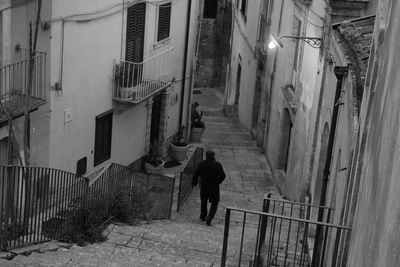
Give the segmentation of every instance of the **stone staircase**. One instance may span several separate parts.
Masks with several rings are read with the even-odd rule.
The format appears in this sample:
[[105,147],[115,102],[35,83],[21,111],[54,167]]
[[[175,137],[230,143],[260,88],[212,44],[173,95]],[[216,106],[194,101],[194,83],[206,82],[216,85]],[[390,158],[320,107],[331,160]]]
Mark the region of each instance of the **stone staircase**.
[[[27,256],[19,255],[11,260],[0,260],[0,266],[115,266],[186,266],[203,267],[220,266],[220,257],[222,249],[222,241],[223,225],[219,224],[210,227],[202,223],[184,223],[176,221],[161,220],[136,226],[121,225],[115,224],[110,225],[106,231],[108,240],[100,244],[92,244],[85,247],[74,245],[70,248],[60,248],[55,251],[49,251],[42,253],[34,252]],[[237,266],[238,256],[239,240],[232,239],[231,251],[227,266]],[[248,265],[250,258],[250,250],[243,258],[242,262]],[[240,234],[241,228],[233,226],[233,234]],[[255,228],[253,234],[255,235]]]
[[[171,220],[144,222],[136,226],[117,224],[110,225],[105,232],[108,240],[102,243],[89,245],[85,247],[74,245],[69,248],[59,248],[55,251],[41,251],[15,257],[10,261],[0,259],[0,266],[142,266],[202,266],[213,267],[220,266],[220,262],[222,251],[225,209],[227,205],[247,209],[260,210],[264,194],[271,191],[277,192],[264,156],[259,151],[249,132],[242,127],[237,120],[205,112],[203,119],[207,127],[200,145],[207,149],[213,149],[216,153],[216,159],[223,164],[227,177],[221,187],[221,201],[216,215],[211,226],[207,226],[199,218],[200,201],[199,196],[199,189],[195,188],[179,213],[173,212]],[[228,257],[226,266],[238,266],[240,242],[243,218],[232,213],[228,250]],[[257,228],[257,219],[249,217],[247,221],[243,245],[243,253],[241,257],[242,266],[248,266],[253,255]]]

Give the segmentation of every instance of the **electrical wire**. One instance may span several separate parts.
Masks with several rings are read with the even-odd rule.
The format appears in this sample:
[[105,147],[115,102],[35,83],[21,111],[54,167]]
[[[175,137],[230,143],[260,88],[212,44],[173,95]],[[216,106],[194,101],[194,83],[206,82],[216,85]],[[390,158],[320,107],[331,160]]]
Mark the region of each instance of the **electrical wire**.
[[[110,5],[100,9],[90,12],[84,13],[80,13],[63,16],[56,17],[51,19],[50,22],[58,21],[62,20],[67,21],[75,21],[80,22],[78,21],[84,22],[99,19],[120,12],[121,8],[114,10],[118,7],[122,6],[123,8],[127,8],[135,4],[142,3],[146,3],[150,4],[159,8],[169,8],[177,4],[183,0],[178,0],[174,1],[170,0],[167,1],[163,0],[159,1],[141,0],[136,0],[134,1],[127,1]],[[165,4],[169,2],[172,5],[168,5],[162,6]],[[89,16],[93,16],[95,17],[86,18]],[[83,16],[85,18],[79,18]]]
[[[321,16],[315,11],[311,8],[308,8],[307,10],[314,14],[314,15],[320,19],[324,22],[326,22],[325,18]],[[309,16],[308,13],[309,12],[307,12],[296,2],[295,1],[295,6],[296,6],[308,16]]]

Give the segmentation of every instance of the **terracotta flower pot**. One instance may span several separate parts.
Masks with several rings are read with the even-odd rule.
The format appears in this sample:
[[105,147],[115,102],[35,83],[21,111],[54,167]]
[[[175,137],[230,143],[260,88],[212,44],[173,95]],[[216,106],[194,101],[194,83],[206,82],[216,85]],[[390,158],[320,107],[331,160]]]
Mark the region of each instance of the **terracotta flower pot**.
[[204,128],[192,127],[191,131],[190,140],[196,142],[200,142],[201,140],[202,135],[204,131]]
[[184,142],[174,142],[170,144],[170,147],[171,157],[175,160],[179,162],[180,162],[184,161],[187,157],[187,153],[189,146],[189,144]]

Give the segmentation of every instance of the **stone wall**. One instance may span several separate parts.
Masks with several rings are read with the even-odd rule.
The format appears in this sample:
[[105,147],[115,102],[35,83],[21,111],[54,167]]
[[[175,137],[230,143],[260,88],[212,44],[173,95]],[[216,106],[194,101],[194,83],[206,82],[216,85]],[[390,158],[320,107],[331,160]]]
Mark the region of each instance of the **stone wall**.
[[196,68],[194,86],[197,87],[215,87],[224,86],[225,82],[226,72],[230,48],[231,24],[232,17],[230,3],[226,3],[225,7],[220,0],[217,17],[216,19],[202,19],[198,56],[196,64]]
[[218,47],[217,38],[219,28],[216,19],[203,19],[201,27],[201,33],[199,47],[199,53],[197,63],[195,83],[195,87],[208,87],[219,86],[219,78],[221,73],[220,68],[216,67],[220,64],[217,63],[220,62],[220,58],[216,57],[216,52]]

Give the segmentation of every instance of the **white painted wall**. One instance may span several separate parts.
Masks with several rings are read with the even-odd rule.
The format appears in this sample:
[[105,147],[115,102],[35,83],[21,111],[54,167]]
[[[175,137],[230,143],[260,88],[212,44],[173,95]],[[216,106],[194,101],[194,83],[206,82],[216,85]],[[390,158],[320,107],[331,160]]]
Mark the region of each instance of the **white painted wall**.
[[[64,18],[64,55],[62,83],[63,90],[61,96],[54,91],[51,92],[51,105],[50,166],[64,170],[75,171],[77,160],[83,157],[88,157],[88,173],[94,170],[93,162],[95,123],[96,116],[115,107],[111,97],[112,89],[112,77],[113,59],[120,59],[121,44],[124,58],[125,46],[126,9],[122,22],[122,0],[91,0],[79,1],[79,6],[75,2],[59,0],[53,0],[53,14],[51,47],[52,51],[51,66],[51,84],[53,85],[60,80],[60,71],[62,35],[62,24],[60,18]],[[111,159],[97,167],[110,162],[116,162],[125,165],[132,162],[144,154],[145,146],[146,114],[147,108],[144,102],[121,112],[114,111],[113,122],[113,134]],[[179,108],[181,91],[182,71],[185,36],[187,1],[174,1],[172,8],[170,38],[165,44],[174,47],[174,54],[170,70],[176,80],[173,84],[171,90],[171,96],[179,95],[177,103],[169,108],[168,135],[175,133],[178,128]],[[156,38],[157,22],[157,7],[147,3],[146,16],[145,41],[145,56],[152,54]],[[72,121],[65,123],[64,118],[65,109],[72,112]],[[77,14],[92,14],[96,11],[103,11],[108,8],[111,10],[88,16],[73,16]],[[193,14],[192,21],[193,26],[197,17]],[[197,6],[193,4],[192,10],[196,10]],[[192,32],[192,43],[195,31]],[[193,51],[192,44],[189,56]],[[75,20],[86,19],[83,21],[70,21]],[[185,87],[189,90],[189,82]],[[138,1],[128,1],[133,3]],[[186,92],[186,97],[190,94]]]
[[240,122],[250,131],[252,120],[252,112],[254,97],[254,92],[256,77],[257,62],[254,57],[254,48],[255,50],[258,35],[260,4],[260,0],[256,0],[247,2],[247,18],[245,22],[239,6],[239,9],[236,8],[236,3],[233,4],[234,10],[233,23],[232,48],[230,67],[230,81],[227,83],[229,87],[227,89],[227,105],[234,105],[235,100],[237,77],[237,72],[239,61],[239,54],[242,59],[241,64],[240,96],[238,105],[239,117]]
[[[32,22],[32,29],[34,32],[35,26],[35,22],[37,7],[34,1],[20,2],[1,1],[0,5],[0,9],[2,13],[1,31],[2,37],[1,59],[3,65],[7,64],[11,64],[24,59],[24,54],[15,50],[16,45],[20,45],[21,48],[29,49],[29,23]],[[49,157],[49,120],[47,116],[49,108],[49,103],[30,113],[31,122],[30,137],[31,147],[30,152],[31,166],[47,166]],[[46,53],[47,59],[51,58],[50,57],[49,40],[50,36],[50,32],[45,30],[39,25],[38,33],[37,50]],[[20,149],[23,149],[23,140],[24,122],[23,117],[13,120],[13,128],[18,139]],[[41,21],[49,20],[51,15],[51,1],[44,0],[42,4],[41,13]],[[49,76],[44,88],[47,93],[49,89]],[[6,127],[2,127],[2,131],[7,133]]]

